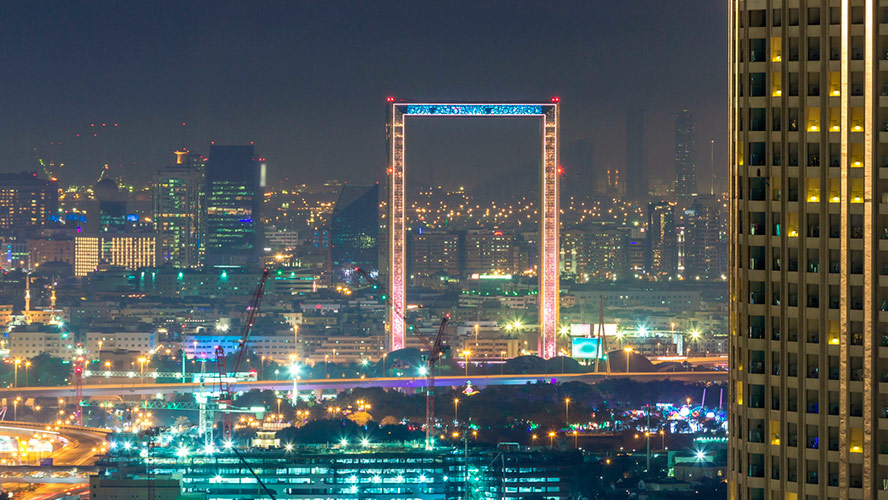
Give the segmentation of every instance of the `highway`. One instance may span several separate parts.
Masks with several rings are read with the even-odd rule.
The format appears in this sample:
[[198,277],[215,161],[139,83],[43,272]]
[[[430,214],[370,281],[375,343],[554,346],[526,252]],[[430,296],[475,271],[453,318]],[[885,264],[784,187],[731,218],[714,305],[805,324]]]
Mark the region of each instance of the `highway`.
[[[54,463],[54,467],[24,466],[0,466],[0,477],[5,489],[15,485],[21,487],[23,483],[39,484],[34,490],[19,493],[17,497],[39,500],[48,500],[85,492],[89,486],[84,480],[84,471],[80,471],[76,468],[70,468],[66,471],[64,466],[84,466],[88,467],[94,463],[97,452],[105,441],[106,431],[93,429],[62,426],[57,432],[68,441],[63,447],[54,450],[50,455]],[[31,436],[35,431],[46,432],[43,425],[26,422],[3,421],[0,425],[0,435],[25,438]]]
[[[540,381],[559,383],[574,381],[592,383],[611,378],[627,378],[639,381],[670,381],[698,382],[727,381],[728,371],[690,371],[686,372],[641,372],[617,373],[547,374],[443,376],[435,377],[435,387],[460,386],[469,381],[476,386],[482,387],[490,385],[523,385]],[[425,377],[417,377],[382,378],[320,379],[298,380],[299,391],[346,390],[356,388],[417,389],[425,387]],[[135,383],[99,385],[86,385],[82,387],[84,397],[174,394],[205,391],[211,388],[198,383]],[[21,397],[76,397],[76,389],[72,386],[0,388],[0,398]],[[268,380],[264,381],[243,381],[236,384],[237,391],[256,389],[287,391],[292,389],[293,380]]]

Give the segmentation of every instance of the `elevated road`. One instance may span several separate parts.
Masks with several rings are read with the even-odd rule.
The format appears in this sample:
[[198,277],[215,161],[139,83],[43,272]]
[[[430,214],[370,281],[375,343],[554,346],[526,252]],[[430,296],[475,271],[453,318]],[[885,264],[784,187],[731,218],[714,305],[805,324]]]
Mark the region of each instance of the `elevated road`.
[[[441,376],[435,378],[435,387],[460,386],[469,381],[474,385],[481,387],[492,385],[523,385],[536,382],[561,383],[575,381],[593,383],[610,378],[626,378],[638,381],[668,381],[701,382],[724,381],[728,379],[728,371],[689,371],[685,372],[641,372],[617,373],[549,374]],[[334,390],[347,390],[357,388],[418,389],[425,387],[425,377],[416,377],[380,378],[320,379],[298,380],[299,391]],[[83,385],[83,397],[145,395],[202,392],[212,388],[200,383],[152,383],[147,381],[142,384]],[[77,395],[74,386],[0,388],[0,398],[29,397],[59,397],[72,398]],[[254,389],[285,391],[292,390],[293,380],[267,380],[263,381],[244,381],[236,383],[236,388],[239,392]]]
[[35,432],[45,433],[50,432],[59,434],[67,441],[64,446],[56,449],[50,455],[54,462],[54,466],[18,465],[0,466],[0,482],[8,490],[13,483],[21,487],[23,483],[37,485],[35,489],[18,493],[17,497],[47,500],[74,494],[88,489],[88,473],[96,470],[92,466],[105,440],[105,436],[111,431],[74,426],[58,426],[58,430],[47,431],[45,425],[27,422],[0,421],[0,435],[14,437],[27,438]]

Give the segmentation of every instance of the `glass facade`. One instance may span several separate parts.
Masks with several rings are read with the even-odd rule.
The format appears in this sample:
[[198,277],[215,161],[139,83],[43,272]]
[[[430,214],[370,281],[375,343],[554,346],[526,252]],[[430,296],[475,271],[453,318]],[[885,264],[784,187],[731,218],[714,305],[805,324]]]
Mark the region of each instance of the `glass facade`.
[[359,267],[369,274],[374,275],[378,272],[378,244],[379,226],[378,222],[379,202],[379,184],[366,186],[345,184],[337,201],[330,221],[331,255],[334,276],[339,279],[350,280],[355,277],[354,268]]
[[209,161],[206,171],[206,239],[205,249],[207,265],[235,265],[258,264],[262,243],[261,212],[264,190],[264,164],[255,158],[253,146],[221,146],[213,145],[210,149]]

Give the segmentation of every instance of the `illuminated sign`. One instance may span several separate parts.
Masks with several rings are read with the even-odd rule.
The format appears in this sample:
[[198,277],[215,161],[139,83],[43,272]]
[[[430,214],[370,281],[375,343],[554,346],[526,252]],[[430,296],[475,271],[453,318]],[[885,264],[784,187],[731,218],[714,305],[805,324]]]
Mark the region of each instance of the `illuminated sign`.
[[600,359],[604,359],[605,355],[600,348],[600,339],[596,338],[578,337],[572,338],[572,346],[571,357],[578,359],[592,359],[600,355]]

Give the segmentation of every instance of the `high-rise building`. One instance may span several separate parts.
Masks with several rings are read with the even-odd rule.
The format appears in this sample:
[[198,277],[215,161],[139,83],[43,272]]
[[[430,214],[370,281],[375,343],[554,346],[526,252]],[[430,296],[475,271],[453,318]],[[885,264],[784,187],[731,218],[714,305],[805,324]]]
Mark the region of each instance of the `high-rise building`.
[[429,276],[439,273],[443,273],[449,276],[457,276],[460,272],[460,236],[455,233],[428,231],[421,231],[411,235],[409,247],[411,258],[407,263],[411,265],[408,270],[410,275]]
[[521,254],[515,251],[515,236],[499,230],[488,230],[474,229],[466,231],[464,239],[464,262],[463,271],[466,276],[471,274],[502,273],[507,274],[521,272],[523,267],[519,263]]
[[162,262],[171,264],[177,267],[198,267],[202,265],[205,249],[205,198],[204,194],[206,158],[199,154],[176,151],[176,163],[158,170],[155,175],[153,198],[154,219],[160,242]]
[[646,164],[645,143],[645,109],[640,106],[633,106],[627,111],[626,120],[626,164],[622,174],[626,187],[625,191],[628,198],[635,201],[643,201],[647,198],[649,189],[649,182]]
[[125,231],[127,223],[126,202],[121,199],[121,195],[118,184],[111,179],[106,177],[97,182],[93,189],[95,198],[98,202],[98,231],[103,232],[117,233]]
[[211,145],[206,172],[206,220],[205,263],[209,266],[258,264],[262,247],[262,207],[265,183],[265,164],[263,160],[255,158],[253,146]]
[[696,173],[696,141],[695,116],[693,112],[684,110],[677,114],[675,121],[675,192],[678,197],[688,197],[698,192]]
[[724,221],[726,214],[722,202],[716,197],[707,195],[694,198],[691,207],[685,211],[684,242],[683,248],[684,254],[684,266],[685,276],[692,279],[718,279],[727,272],[727,254],[728,250],[726,236],[724,229]]
[[35,172],[24,172],[15,174],[0,174],[0,230],[7,232],[19,232],[46,225],[50,215],[57,215],[59,197],[57,181],[39,178]]
[[868,0],[794,1],[775,0],[733,0],[729,3],[731,223],[730,378],[729,499],[885,499],[888,480],[888,392],[883,385],[888,373],[888,287],[884,278],[888,257],[883,235],[888,233],[888,210],[884,209],[888,187],[888,147],[886,132],[888,74],[885,64],[888,2]]
[[378,272],[378,241],[379,227],[378,222],[379,184],[360,185],[344,184],[330,220],[331,256],[334,275],[338,278],[350,277],[355,267],[359,267],[367,273]]
[[675,206],[666,202],[661,201],[649,204],[648,217],[648,240],[649,252],[648,261],[646,266],[650,275],[658,277],[670,277],[675,275],[677,271],[677,250],[675,216]]

